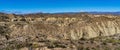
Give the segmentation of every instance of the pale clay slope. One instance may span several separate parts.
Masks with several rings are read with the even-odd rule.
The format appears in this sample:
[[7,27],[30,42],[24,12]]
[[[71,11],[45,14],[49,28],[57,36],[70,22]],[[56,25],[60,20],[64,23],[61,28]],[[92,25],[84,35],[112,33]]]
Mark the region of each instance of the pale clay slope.
[[[61,36],[62,39],[72,39],[77,40],[83,38],[87,39],[100,36],[108,36],[116,34],[120,34],[120,24],[119,17],[113,18],[109,17],[111,18],[105,17],[88,17],[84,16],[82,17],[48,17],[34,18],[34,21],[28,21],[28,24],[27,22],[23,22],[19,23],[22,25],[14,24],[11,25],[11,29],[12,29],[14,30],[10,33],[11,35],[11,37],[23,36],[27,36],[30,35],[35,36],[35,35],[40,33],[45,34],[47,35],[47,33],[49,38],[49,36],[54,39],[55,37],[60,36]],[[26,20],[31,19],[33,18],[26,18]]]

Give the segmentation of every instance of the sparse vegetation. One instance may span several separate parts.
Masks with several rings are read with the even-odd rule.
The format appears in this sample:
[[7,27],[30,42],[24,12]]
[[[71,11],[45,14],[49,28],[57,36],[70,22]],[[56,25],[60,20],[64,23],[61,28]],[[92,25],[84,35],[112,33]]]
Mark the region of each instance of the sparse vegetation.
[[120,43],[120,40],[111,39],[107,39],[103,42],[112,43]]
[[[0,15],[0,50],[9,50],[20,49],[24,47],[32,49],[35,48],[40,48],[38,49],[44,48],[45,50],[49,49],[53,50],[52,49],[58,48],[63,50],[67,49],[68,50],[72,49],[75,50],[110,50],[112,48],[118,50],[119,50],[120,44],[120,35],[113,35],[119,33],[120,28],[119,25],[120,24],[119,21],[120,18],[119,17],[115,18],[117,16],[113,17],[109,17],[109,15],[94,15],[86,13],[76,14],[41,14],[37,13],[39,14],[28,14],[22,15],[8,14]],[[6,39],[4,38],[2,37],[6,37]]]

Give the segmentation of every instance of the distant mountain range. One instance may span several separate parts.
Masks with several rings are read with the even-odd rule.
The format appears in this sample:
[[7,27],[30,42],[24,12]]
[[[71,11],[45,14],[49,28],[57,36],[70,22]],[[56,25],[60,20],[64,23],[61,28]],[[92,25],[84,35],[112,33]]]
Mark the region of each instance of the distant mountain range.
[[89,12],[87,13],[94,14],[109,14],[116,15],[120,15],[120,12]]
[[56,14],[85,14],[83,13],[90,14],[109,14],[116,15],[120,15],[120,12],[64,12],[60,13],[53,13]]
[[[120,15],[120,14],[119,10],[118,12],[66,12],[54,13],[45,13],[46,14],[78,14],[82,13],[95,14],[109,14],[116,15]],[[28,14],[30,13],[24,13],[16,11],[15,12],[7,11],[0,11],[0,13],[5,13],[12,14],[10,13],[19,14]],[[39,12],[33,13],[31,12],[30,14],[39,14]],[[41,15],[41,12],[40,13]],[[44,14],[44,13],[43,13],[43,14]]]

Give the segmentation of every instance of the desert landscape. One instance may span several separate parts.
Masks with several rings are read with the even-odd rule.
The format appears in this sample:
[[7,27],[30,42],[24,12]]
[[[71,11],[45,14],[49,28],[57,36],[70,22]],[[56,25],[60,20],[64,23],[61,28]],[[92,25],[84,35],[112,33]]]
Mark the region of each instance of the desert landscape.
[[43,13],[25,14],[14,14],[0,13],[0,50],[120,50],[120,17],[119,15],[105,14],[95,14],[83,13],[63,14],[55,14]]

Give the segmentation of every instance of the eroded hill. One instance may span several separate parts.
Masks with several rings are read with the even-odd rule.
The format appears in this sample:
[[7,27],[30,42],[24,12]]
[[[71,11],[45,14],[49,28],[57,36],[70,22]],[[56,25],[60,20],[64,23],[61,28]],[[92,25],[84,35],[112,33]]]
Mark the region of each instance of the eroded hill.
[[[118,44],[119,42],[120,43],[119,35],[120,33],[120,18],[119,16],[107,15],[101,15],[83,14],[30,14],[24,15],[6,14],[0,14],[0,30],[1,28],[0,35],[0,49],[5,50],[11,50],[15,49],[28,50],[32,49],[39,50],[41,49],[46,50],[76,50],[91,49],[91,50],[95,49],[102,50],[107,50],[103,47],[108,47],[107,49],[109,50],[109,48],[113,47],[113,49],[111,50],[117,49],[115,48],[120,49],[120,44]],[[114,40],[109,44],[108,45],[109,40],[113,39],[112,40]],[[108,41],[105,39],[109,39]],[[115,44],[114,46],[114,43],[117,43],[117,44]],[[116,37],[115,35],[116,35],[118,36]],[[98,38],[99,36],[99,40]],[[97,41],[96,39],[97,37]],[[105,46],[104,44],[105,42]],[[104,37],[106,38],[103,38]],[[90,40],[91,39],[93,40]]]

